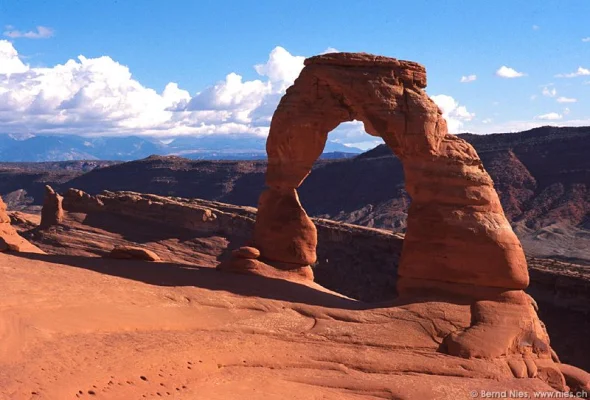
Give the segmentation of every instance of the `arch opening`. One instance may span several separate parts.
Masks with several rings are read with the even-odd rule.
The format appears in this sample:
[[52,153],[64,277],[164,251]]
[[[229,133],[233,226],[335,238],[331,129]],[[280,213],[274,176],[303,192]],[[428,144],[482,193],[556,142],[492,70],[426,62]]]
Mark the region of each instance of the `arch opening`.
[[[409,200],[403,184],[403,167],[399,159],[392,154],[380,138],[367,135],[361,121],[350,123],[343,123],[329,133],[326,147],[323,154],[312,166],[312,171],[304,180],[297,190],[303,207],[310,216],[368,227],[389,230],[398,233],[405,233],[407,210]],[[372,145],[366,152],[336,161],[324,158],[327,150],[335,139],[340,143],[355,143],[365,140]],[[373,158],[380,158],[377,162]],[[380,144],[384,145],[376,148]]]
[[[399,233],[405,231],[409,200],[403,184],[403,169],[400,160],[394,156],[380,157],[377,161],[368,155],[335,160],[317,159],[312,170],[297,190],[303,208],[315,224],[317,232],[316,261],[312,266],[315,281],[326,288],[361,301],[370,302],[391,300],[396,297],[397,268],[402,250],[403,238]],[[354,131],[354,141],[375,138],[365,133],[361,122],[350,126]],[[334,138],[343,123],[328,134],[326,152]],[[348,131],[336,137],[349,141]],[[386,146],[378,149],[382,155]],[[380,233],[369,228],[380,228]]]

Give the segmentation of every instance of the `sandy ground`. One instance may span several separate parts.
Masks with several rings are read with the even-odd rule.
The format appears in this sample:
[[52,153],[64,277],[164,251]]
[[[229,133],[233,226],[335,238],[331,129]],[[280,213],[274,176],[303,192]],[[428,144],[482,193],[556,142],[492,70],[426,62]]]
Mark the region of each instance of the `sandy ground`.
[[172,263],[153,263],[61,255],[0,254],[0,399],[58,399],[95,398],[124,400],[149,398],[200,399],[470,399],[472,390],[551,390],[538,379],[514,379],[504,361],[466,360],[437,352],[441,341],[438,333],[469,325],[468,306],[437,302],[396,305],[367,305],[334,294],[314,284],[306,285],[279,280],[222,273],[210,268],[198,268]]

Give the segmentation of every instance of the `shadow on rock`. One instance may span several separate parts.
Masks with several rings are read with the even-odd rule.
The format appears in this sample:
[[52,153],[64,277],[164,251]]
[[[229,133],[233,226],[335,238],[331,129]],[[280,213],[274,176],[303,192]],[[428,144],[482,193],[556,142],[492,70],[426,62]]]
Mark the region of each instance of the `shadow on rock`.
[[221,272],[211,268],[171,263],[155,263],[138,260],[108,260],[96,257],[87,257],[60,255],[42,255],[27,253],[21,253],[14,256],[35,260],[86,269],[100,273],[143,282],[148,284],[162,286],[192,286],[212,290],[222,290],[244,296],[248,296],[320,306],[324,307],[356,310],[369,308],[373,308],[371,305],[319,290],[313,287],[284,280],[253,276],[241,275]]

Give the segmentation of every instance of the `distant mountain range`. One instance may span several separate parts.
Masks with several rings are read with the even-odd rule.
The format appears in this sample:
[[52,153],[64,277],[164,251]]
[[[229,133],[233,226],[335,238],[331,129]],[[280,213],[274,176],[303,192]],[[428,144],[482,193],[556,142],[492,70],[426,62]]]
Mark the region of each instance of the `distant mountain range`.
[[[266,158],[265,144],[266,138],[256,137],[244,135],[208,136],[203,137],[181,136],[164,140],[156,138],[132,136],[124,137],[86,137],[70,135],[32,135],[22,138],[7,134],[0,134],[0,162],[35,162],[58,161],[87,160],[108,160],[127,161],[145,158],[151,155],[176,155],[191,159],[216,160],[253,160]],[[362,150],[329,140],[323,153],[325,158],[341,158],[360,154]]]

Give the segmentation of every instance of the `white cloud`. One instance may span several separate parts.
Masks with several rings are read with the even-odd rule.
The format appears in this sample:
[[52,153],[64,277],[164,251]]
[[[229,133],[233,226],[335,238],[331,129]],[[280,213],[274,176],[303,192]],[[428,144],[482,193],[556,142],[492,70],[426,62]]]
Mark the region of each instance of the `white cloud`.
[[563,116],[557,113],[553,112],[545,114],[536,116],[535,118],[541,120],[559,120],[563,118]]
[[24,31],[14,30],[10,25],[6,27],[7,30],[3,34],[7,37],[15,39],[16,38],[41,39],[51,38],[54,34],[54,29],[42,26],[37,26],[36,30],[23,32]]
[[379,138],[373,137],[367,134],[364,128],[364,124],[360,121],[354,119],[353,121],[342,123],[329,134],[329,140],[341,143],[346,145],[365,149],[375,147],[375,143],[379,144],[383,141]]
[[[57,65],[36,69],[23,62],[13,44],[5,40],[0,40],[0,131],[16,134],[43,133],[94,135],[155,135],[163,138],[176,135],[215,135],[234,134],[267,135],[272,115],[286,88],[293,83],[303,67],[304,57],[293,55],[279,46],[272,50],[266,62],[254,67],[260,76],[249,81],[236,72],[230,73],[225,78],[197,93],[190,93],[176,83],[170,82],[161,93],[143,85],[134,78],[129,68],[108,57],[89,58],[82,56]],[[504,131],[518,127],[524,129],[542,124],[543,118],[499,125],[488,118],[477,122],[475,115],[450,95],[431,96],[441,109],[451,132],[461,132],[469,123],[469,130],[479,132]],[[368,146],[374,144],[364,131],[362,123],[355,121],[342,124],[330,134],[330,139],[349,145]],[[560,118],[568,113],[564,110],[562,114],[553,113]],[[574,124],[577,122],[568,120],[562,124]]]
[[232,72],[226,76],[225,80],[196,94],[190,101],[187,106],[187,111],[204,110],[252,110],[259,106],[266,95],[270,94],[272,90],[272,84],[269,82],[264,82],[260,80],[246,81],[244,82],[242,76]]
[[555,97],[557,94],[557,90],[554,88],[549,88],[548,86],[544,86],[542,90],[542,95],[548,97]]
[[571,73],[563,74],[559,74],[555,75],[555,77],[564,78],[571,78],[581,76],[589,76],[590,74],[590,69],[587,69],[580,66],[575,72]]
[[590,37],[584,37],[586,38],[582,38],[582,42],[590,42]]
[[5,40],[0,40],[0,74],[4,74],[9,75],[15,73],[23,73],[28,71],[29,67],[23,63],[20,59],[16,50],[11,43]]
[[570,98],[562,96],[558,98],[555,100],[559,103],[573,103],[577,102],[577,99],[573,98]]
[[332,47],[329,47],[319,54],[323,54],[336,53],[341,52],[337,49]]
[[304,57],[292,55],[283,48],[277,47],[270,54],[268,61],[255,67],[262,78],[248,81],[235,73],[229,74],[224,80],[192,96],[175,83],[169,83],[161,94],[133,79],[130,70],[109,57],[89,58],[82,56],[65,63],[45,68],[32,68],[22,62],[12,43],[0,39],[0,132],[27,133],[99,134],[103,135],[126,134],[173,135],[184,134],[215,134],[238,133],[264,135],[268,133],[270,118],[286,87],[292,84],[302,68]]
[[374,148],[379,145],[384,143],[383,140],[372,140],[366,141],[366,140],[361,142],[347,143],[342,143],[346,146],[353,147],[366,151]]
[[305,57],[301,56],[293,56],[288,51],[281,47],[277,46],[271,52],[268,60],[266,64],[259,64],[254,67],[258,74],[268,77],[270,82],[275,86],[275,91],[283,91],[294,82],[305,65],[303,64]]
[[537,96],[537,95],[534,94],[530,96],[530,99],[531,101],[536,100]]
[[[133,78],[129,68],[108,57],[88,58],[81,56],[65,63],[46,68],[31,68],[20,61],[16,50],[10,42],[0,40],[0,132],[45,134],[50,133],[92,135],[153,135],[163,138],[176,135],[204,135],[245,134],[264,136],[268,134],[271,117],[286,88],[294,82],[303,67],[304,56],[294,56],[279,46],[271,51],[267,61],[254,67],[261,77],[247,81],[238,73],[232,72],[222,80],[193,95],[175,83],[169,83],[161,93],[144,86]],[[330,135],[330,139],[349,145],[365,145],[374,144],[364,131],[362,122],[341,123]],[[455,113],[462,116],[460,107]]]
[[566,107],[565,109],[564,107],[563,113],[564,115],[568,115],[570,113],[570,109]]
[[472,75],[463,76],[461,77],[460,82],[463,83],[469,83],[475,81],[477,78],[478,77],[474,74],[470,74]]
[[532,28],[534,30],[539,30],[540,28],[541,27],[537,25],[533,25]]
[[514,69],[510,67],[505,66],[501,66],[496,72],[496,76],[503,78],[515,78],[522,77],[526,75],[525,73],[519,72]]
[[475,113],[470,113],[465,106],[460,105],[453,97],[444,94],[438,95],[431,96],[431,98],[441,110],[445,119],[446,119],[449,132],[456,133],[461,131],[465,122],[470,121],[475,117]]

